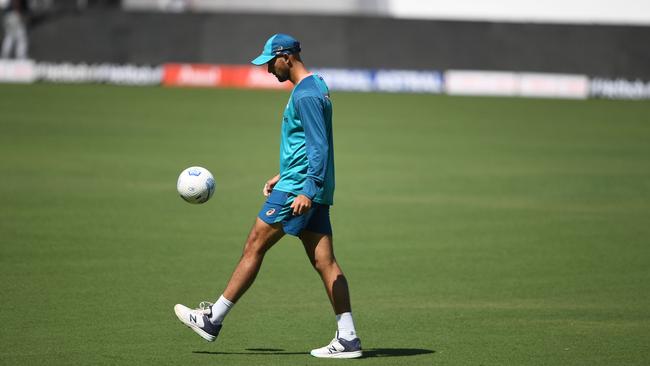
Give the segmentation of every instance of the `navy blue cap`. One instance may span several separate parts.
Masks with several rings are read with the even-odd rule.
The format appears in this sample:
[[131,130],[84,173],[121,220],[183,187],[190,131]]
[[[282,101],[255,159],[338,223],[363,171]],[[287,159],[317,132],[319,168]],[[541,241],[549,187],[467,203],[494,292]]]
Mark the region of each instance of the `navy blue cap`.
[[252,64],[260,66],[265,64],[280,54],[288,54],[300,52],[300,42],[291,36],[284,34],[275,34],[269,38],[265,44],[262,52],[258,57],[251,61]]

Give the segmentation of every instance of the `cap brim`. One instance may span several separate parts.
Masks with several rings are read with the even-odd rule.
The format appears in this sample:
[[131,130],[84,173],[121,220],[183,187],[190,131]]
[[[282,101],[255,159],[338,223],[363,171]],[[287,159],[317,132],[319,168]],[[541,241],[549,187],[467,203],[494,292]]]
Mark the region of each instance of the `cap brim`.
[[267,63],[276,57],[272,55],[266,55],[262,54],[250,62],[253,64],[259,66],[263,65]]

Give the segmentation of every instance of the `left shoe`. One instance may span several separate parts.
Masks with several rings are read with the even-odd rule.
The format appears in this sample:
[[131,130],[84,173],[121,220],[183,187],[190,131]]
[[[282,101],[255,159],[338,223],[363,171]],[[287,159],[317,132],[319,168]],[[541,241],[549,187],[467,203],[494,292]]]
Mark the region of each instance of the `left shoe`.
[[312,350],[311,355],[318,358],[341,358],[346,359],[363,357],[362,349],[360,339],[356,338],[352,340],[348,340],[338,337],[338,331],[335,337],[327,346]]
[[176,315],[182,323],[190,328],[204,339],[212,343],[217,337],[222,327],[222,324],[214,324],[210,322],[211,308],[212,304],[208,302],[202,302],[197,309],[191,309],[181,304],[176,304],[174,310]]

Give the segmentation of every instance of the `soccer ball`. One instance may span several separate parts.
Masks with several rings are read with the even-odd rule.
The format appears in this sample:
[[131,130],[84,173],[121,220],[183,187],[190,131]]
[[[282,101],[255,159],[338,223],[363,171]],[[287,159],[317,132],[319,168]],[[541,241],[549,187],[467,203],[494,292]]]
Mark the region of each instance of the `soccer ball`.
[[181,197],[186,201],[193,204],[199,204],[204,203],[210,199],[214,193],[216,184],[213,175],[206,169],[202,167],[195,166],[182,170],[177,182],[177,190]]

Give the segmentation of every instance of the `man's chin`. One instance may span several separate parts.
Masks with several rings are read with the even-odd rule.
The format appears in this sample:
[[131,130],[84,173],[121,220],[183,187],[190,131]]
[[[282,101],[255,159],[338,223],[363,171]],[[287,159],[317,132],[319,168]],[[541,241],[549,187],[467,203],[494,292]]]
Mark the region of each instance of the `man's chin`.
[[280,83],[281,81],[281,83],[286,81],[289,79],[278,75],[275,75],[275,76]]

